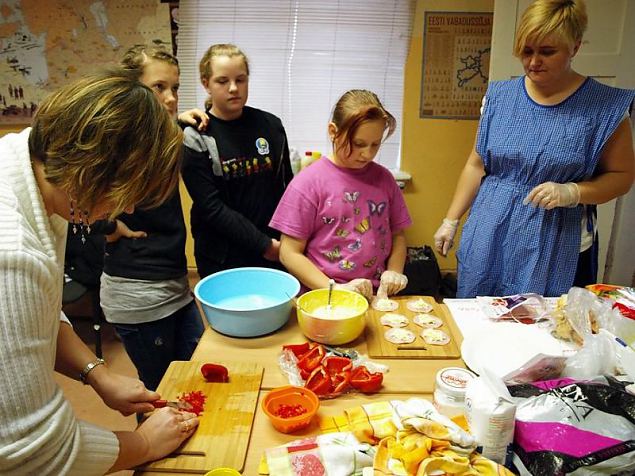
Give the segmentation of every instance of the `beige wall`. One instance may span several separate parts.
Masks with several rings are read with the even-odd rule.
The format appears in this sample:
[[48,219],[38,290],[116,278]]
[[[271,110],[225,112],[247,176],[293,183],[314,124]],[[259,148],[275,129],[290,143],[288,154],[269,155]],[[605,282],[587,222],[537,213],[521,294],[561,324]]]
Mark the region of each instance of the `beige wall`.
[[[419,110],[421,87],[424,12],[428,10],[436,11],[491,12],[494,7],[494,0],[417,0],[413,31],[405,73],[405,83],[402,150],[402,169],[412,175],[412,180],[405,189],[405,198],[414,223],[406,233],[409,245],[433,244],[433,235],[441,222],[450,203],[458,177],[473,144],[477,126],[477,120],[453,120],[419,119]],[[445,258],[438,256],[441,269],[456,269],[454,250]]]

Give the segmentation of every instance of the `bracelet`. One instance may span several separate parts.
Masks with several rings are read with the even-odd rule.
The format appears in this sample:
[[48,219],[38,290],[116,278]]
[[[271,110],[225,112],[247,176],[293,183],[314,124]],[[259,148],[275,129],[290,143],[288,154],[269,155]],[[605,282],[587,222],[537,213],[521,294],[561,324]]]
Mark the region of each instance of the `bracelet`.
[[79,377],[80,381],[84,384],[88,384],[87,380],[86,380],[89,373],[96,367],[100,365],[105,365],[105,360],[101,358],[97,358],[97,359],[93,361],[88,363],[82,371],[80,372]]

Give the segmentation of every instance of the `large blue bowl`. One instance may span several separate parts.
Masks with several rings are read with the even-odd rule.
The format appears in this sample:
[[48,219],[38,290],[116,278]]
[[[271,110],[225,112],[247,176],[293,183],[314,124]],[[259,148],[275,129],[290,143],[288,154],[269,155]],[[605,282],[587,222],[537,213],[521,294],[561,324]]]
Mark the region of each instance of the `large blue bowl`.
[[206,318],[213,329],[223,334],[239,337],[252,337],[270,333],[280,328],[288,321],[292,307],[292,298],[296,296],[300,289],[300,283],[296,278],[285,272],[269,268],[247,267],[227,270],[215,273],[203,279],[195,286],[194,293],[201,304]]

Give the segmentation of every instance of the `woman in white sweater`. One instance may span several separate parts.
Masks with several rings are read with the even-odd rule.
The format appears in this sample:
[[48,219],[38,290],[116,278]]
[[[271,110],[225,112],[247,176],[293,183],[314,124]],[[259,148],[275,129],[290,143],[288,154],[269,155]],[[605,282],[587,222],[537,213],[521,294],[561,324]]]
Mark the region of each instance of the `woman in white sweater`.
[[134,432],[112,432],[76,419],[71,407],[54,380],[54,370],[90,384],[107,405],[125,415],[153,410],[152,401],[161,398],[157,393],[147,390],[140,381],[113,373],[77,336],[61,311],[64,251],[68,221],[76,224],[78,233],[89,233],[89,223],[98,219],[111,218],[138,205],[157,205],[170,196],[178,182],[180,163],[181,132],[149,89],[122,71],[112,71],[78,81],[49,96],[40,106],[32,127],[0,138],[0,474],[95,475],[132,467],[167,455],[193,433],[199,422],[195,415],[166,408],[157,411]]

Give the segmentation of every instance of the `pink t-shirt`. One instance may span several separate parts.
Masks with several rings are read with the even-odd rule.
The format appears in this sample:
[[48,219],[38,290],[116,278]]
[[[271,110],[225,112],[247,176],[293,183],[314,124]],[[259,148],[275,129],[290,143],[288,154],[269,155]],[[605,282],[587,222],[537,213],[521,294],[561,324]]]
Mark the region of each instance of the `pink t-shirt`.
[[362,169],[339,168],[326,157],[322,158],[300,173],[290,182],[270,222],[270,226],[289,236],[307,241],[305,255],[329,277],[340,283],[359,278],[369,278],[377,288],[392,247],[392,235],[402,230],[412,223],[401,192],[390,172],[379,164],[372,162]]

